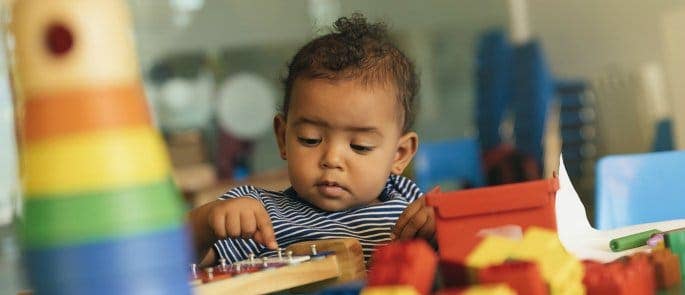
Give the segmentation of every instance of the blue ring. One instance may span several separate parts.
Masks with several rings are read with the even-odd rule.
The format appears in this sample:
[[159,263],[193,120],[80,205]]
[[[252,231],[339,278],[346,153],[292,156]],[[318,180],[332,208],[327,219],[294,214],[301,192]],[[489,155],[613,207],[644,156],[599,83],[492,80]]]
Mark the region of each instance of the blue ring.
[[[104,292],[111,294],[135,294],[138,287],[150,292],[154,284],[154,289],[166,290],[165,285],[174,286],[173,293],[188,293],[187,268],[189,261],[189,242],[186,237],[185,228],[181,227],[121,239],[74,246],[55,248],[46,248],[38,250],[25,250],[23,256],[31,285],[35,288],[38,294],[62,294],[60,290],[72,294],[100,294]],[[182,284],[185,288],[177,289]],[[96,290],[92,288],[107,288]],[[139,278],[146,278],[142,282]]]

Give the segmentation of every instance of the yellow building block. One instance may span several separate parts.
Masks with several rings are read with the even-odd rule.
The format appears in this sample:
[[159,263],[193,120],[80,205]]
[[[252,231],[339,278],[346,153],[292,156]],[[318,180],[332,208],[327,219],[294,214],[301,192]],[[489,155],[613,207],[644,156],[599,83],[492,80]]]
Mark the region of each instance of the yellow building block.
[[408,285],[397,285],[395,286],[380,286],[368,287],[361,290],[360,295],[420,295],[417,290],[413,287]]
[[469,255],[466,260],[466,265],[470,267],[479,268],[487,267],[487,266],[504,262],[510,255],[513,250],[518,247],[519,241],[497,236],[488,236],[480,242],[480,243]]
[[523,258],[533,258],[538,257],[542,254],[546,255],[561,254],[566,252],[558,238],[556,232],[536,227],[529,227],[525,232],[522,240],[514,251],[517,256]]
[[565,286],[564,289],[556,292],[550,292],[551,294],[570,295],[582,295],[586,294],[586,291],[584,286],[581,281],[579,284],[578,282],[571,285]]
[[551,294],[584,294],[584,287],[577,291],[577,285],[582,285],[582,280],[584,273],[583,267],[579,260],[567,252],[558,239],[556,232],[536,227],[530,227],[525,233],[523,239],[511,253],[510,256],[515,259],[528,260],[533,261],[539,265],[542,276],[549,285]]
[[488,284],[482,285],[474,286],[464,290],[463,294],[466,295],[516,295],[517,293],[506,284]]

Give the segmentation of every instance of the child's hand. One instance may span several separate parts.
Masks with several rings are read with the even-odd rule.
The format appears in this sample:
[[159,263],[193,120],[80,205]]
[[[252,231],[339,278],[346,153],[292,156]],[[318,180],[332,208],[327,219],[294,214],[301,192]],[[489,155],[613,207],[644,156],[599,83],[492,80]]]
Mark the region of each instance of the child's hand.
[[[426,206],[425,199],[425,195],[409,205],[400,216],[395,226],[391,235],[391,239],[396,240],[405,240],[412,239],[416,237],[425,239],[429,241],[433,240],[435,233],[435,219],[433,207]],[[439,191],[439,187],[437,187],[428,192],[430,193]]]
[[214,206],[210,209],[208,216],[208,223],[217,238],[252,238],[257,242],[271,249],[277,249],[278,247],[274,234],[273,227],[269,216],[266,210],[260,201],[247,197],[240,197],[216,202]]

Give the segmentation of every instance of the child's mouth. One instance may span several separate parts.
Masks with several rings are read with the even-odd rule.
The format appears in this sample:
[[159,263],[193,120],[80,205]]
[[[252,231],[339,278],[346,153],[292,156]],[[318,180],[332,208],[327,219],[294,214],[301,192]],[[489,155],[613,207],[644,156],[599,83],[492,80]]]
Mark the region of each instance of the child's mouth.
[[336,183],[332,182],[322,182],[317,184],[317,188],[320,193],[326,197],[337,198],[341,197],[345,192],[345,189]]

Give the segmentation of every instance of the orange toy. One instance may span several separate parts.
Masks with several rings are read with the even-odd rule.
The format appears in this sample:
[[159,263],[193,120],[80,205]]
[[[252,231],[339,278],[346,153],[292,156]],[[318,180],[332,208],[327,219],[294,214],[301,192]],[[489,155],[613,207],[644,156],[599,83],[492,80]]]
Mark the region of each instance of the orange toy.
[[478,234],[483,230],[513,225],[520,226],[522,231],[531,226],[538,226],[556,231],[555,194],[558,189],[558,181],[555,177],[550,179],[533,181],[481,188],[448,192],[433,192],[426,195],[427,204],[435,208],[437,237],[441,259],[463,262],[471,251],[483,238]]

